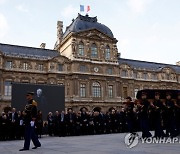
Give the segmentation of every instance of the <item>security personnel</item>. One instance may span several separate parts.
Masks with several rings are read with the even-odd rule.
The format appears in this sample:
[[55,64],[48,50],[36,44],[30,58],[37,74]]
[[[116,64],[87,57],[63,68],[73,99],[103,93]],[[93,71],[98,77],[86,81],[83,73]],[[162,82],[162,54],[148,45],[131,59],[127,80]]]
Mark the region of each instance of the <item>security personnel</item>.
[[166,103],[165,101],[166,107],[166,112],[165,110],[166,114],[166,126],[165,124],[166,130],[166,134],[167,136],[171,135],[169,136],[173,137],[177,136],[176,128],[175,113],[175,104],[173,100],[172,99],[172,94],[169,92],[167,92],[166,95]]
[[41,143],[40,143],[36,134],[35,133],[35,124],[34,124],[36,119],[37,113],[37,102],[34,101],[33,98],[34,93],[32,92],[28,92],[26,96],[27,101],[27,105],[25,107],[25,116],[24,120],[25,126],[25,134],[24,139],[25,139],[24,143],[24,147],[18,151],[22,151],[29,150],[31,138],[32,140],[32,141],[34,145],[35,146],[31,149],[37,149],[35,148],[41,147]]
[[141,102],[139,114],[140,120],[140,124],[142,132],[142,138],[147,138],[152,136],[151,132],[150,134],[149,119],[149,110],[150,104],[148,100],[147,99],[147,94],[146,92],[142,92],[141,96],[141,100],[140,100]]
[[177,132],[179,136],[180,134],[180,92],[178,92],[176,103],[176,118]]
[[153,121],[155,125],[154,124],[155,128],[155,136],[153,137],[164,137],[165,135],[163,131],[162,120],[163,120],[162,117],[162,113],[165,107],[160,99],[160,94],[159,92],[155,92],[155,94],[153,104],[154,116]]
[[128,127],[128,131],[131,133],[133,133],[135,130],[135,122],[136,120],[134,110],[134,102],[132,102],[132,98],[128,96],[126,99],[125,105],[126,104],[125,110],[126,114],[126,119]]

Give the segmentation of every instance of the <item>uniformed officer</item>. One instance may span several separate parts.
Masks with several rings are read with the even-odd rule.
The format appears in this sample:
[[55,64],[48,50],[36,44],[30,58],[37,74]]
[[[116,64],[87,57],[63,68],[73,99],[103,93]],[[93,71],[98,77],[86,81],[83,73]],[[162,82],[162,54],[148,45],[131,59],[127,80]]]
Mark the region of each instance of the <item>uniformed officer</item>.
[[140,120],[140,124],[142,132],[142,138],[147,138],[152,136],[151,132],[150,134],[149,119],[149,110],[150,104],[147,99],[147,94],[146,92],[142,92],[141,99],[140,114],[139,112],[140,116],[139,114]]
[[132,98],[131,97],[127,97],[126,100],[125,104],[126,103],[125,111],[126,113],[126,119],[128,127],[128,131],[131,133],[133,133],[135,130],[135,119],[136,121],[134,110],[134,102],[132,102]]
[[35,124],[34,124],[36,119],[37,113],[37,104],[33,99],[33,97],[34,93],[32,92],[28,92],[26,96],[27,101],[27,105],[25,107],[25,116],[24,120],[25,126],[25,134],[24,139],[25,139],[24,143],[24,147],[18,151],[22,151],[29,150],[31,138],[32,140],[32,141],[34,145],[35,146],[31,149],[37,149],[35,148],[41,147],[41,143],[40,143],[36,134],[35,133]]
[[169,136],[173,137],[177,135],[176,132],[177,134],[176,130],[175,115],[175,104],[173,100],[172,99],[172,94],[169,92],[167,92],[166,95],[166,103],[165,101],[166,107],[166,124],[165,122],[166,126],[165,124],[166,130],[166,134],[167,136],[171,135]]
[[160,99],[160,92],[155,92],[155,94],[153,104],[154,116],[153,120],[155,128],[155,137],[164,137],[165,135],[163,131],[162,120],[163,120],[162,117],[162,113],[165,107]]

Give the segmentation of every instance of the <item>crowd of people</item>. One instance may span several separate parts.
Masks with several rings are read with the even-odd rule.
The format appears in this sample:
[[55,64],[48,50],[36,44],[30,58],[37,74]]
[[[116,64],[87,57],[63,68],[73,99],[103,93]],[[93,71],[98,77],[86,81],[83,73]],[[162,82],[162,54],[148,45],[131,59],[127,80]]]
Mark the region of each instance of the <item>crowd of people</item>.
[[[114,108],[109,109],[106,113],[99,110],[88,111],[85,107],[77,112],[73,111],[72,108],[68,108],[67,113],[63,112],[56,111],[55,113],[49,112],[47,116],[47,120],[43,121],[42,116],[43,112],[39,111],[38,112],[35,124],[36,132],[40,138],[42,134],[43,135],[56,136],[64,136],[87,135],[103,134],[116,133],[129,132],[133,133],[137,131],[142,131],[142,138],[153,136],[150,132],[151,130],[155,131],[154,137],[174,137],[180,134],[180,93],[175,100],[171,98],[171,93],[167,93],[164,100],[160,99],[160,93],[156,92],[154,98],[150,100],[147,97],[147,93],[142,93],[141,98],[133,102],[129,96],[126,100],[123,107],[119,111]],[[24,111],[18,111],[18,113],[14,107],[10,112],[2,112],[0,119],[0,140],[6,140],[23,139],[24,135]]]

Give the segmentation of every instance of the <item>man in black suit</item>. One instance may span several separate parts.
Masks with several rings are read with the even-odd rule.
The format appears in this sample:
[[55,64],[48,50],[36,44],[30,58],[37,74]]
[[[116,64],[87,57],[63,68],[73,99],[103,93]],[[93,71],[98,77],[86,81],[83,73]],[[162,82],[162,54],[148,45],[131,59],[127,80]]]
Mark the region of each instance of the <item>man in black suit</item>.
[[66,115],[65,119],[66,123],[67,135],[71,136],[74,135],[75,135],[75,128],[74,130],[75,126],[75,118],[76,118],[74,113],[73,112],[72,108],[68,108],[68,113]]
[[15,139],[17,137],[17,133],[18,121],[18,113],[17,113],[15,108],[12,108],[11,113],[9,113],[8,118],[8,119],[10,123],[9,125],[10,129],[10,139]]
[[32,148],[35,149],[41,146],[41,144],[38,139],[37,135],[35,133],[35,123],[34,125],[37,115],[37,104],[33,99],[33,97],[34,93],[32,92],[28,92],[26,96],[27,101],[27,105],[25,107],[25,115],[24,119],[25,127],[25,134],[24,139],[25,137],[24,146],[24,147],[18,151],[22,151],[29,150],[30,144],[31,138],[32,140],[32,141],[35,147]]

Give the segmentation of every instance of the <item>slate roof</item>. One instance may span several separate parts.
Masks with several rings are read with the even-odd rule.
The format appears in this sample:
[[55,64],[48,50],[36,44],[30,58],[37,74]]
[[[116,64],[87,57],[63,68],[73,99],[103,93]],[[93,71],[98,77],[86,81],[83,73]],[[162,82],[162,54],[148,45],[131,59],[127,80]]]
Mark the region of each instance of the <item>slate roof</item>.
[[178,73],[180,73],[180,66],[176,65],[167,64],[159,63],[152,62],[142,61],[129,59],[119,58],[118,63],[119,61],[120,66],[122,64],[126,64],[133,68],[140,69],[145,69],[155,71],[159,71],[163,69],[165,67],[169,67],[173,69]]
[[66,29],[65,34],[64,32],[63,38],[65,38],[69,33],[74,32],[78,32],[86,30],[95,29],[96,29],[107,35],[112,38],[114,38],[112,31],[106,26],[103,24],[97,22],[97,17],[89,17],[88,15],[84,16],[83,16],[79,14],[78,13],[78,17],[74,20],[72,22]]
[[4,55],[8,56],[28,58],[39,59],[50,59],[59,55],[59,52],[55,50],[46,49],[38,48],[29,47],[13,45],[5,44],[0,43],[0,53],[1,51]]

